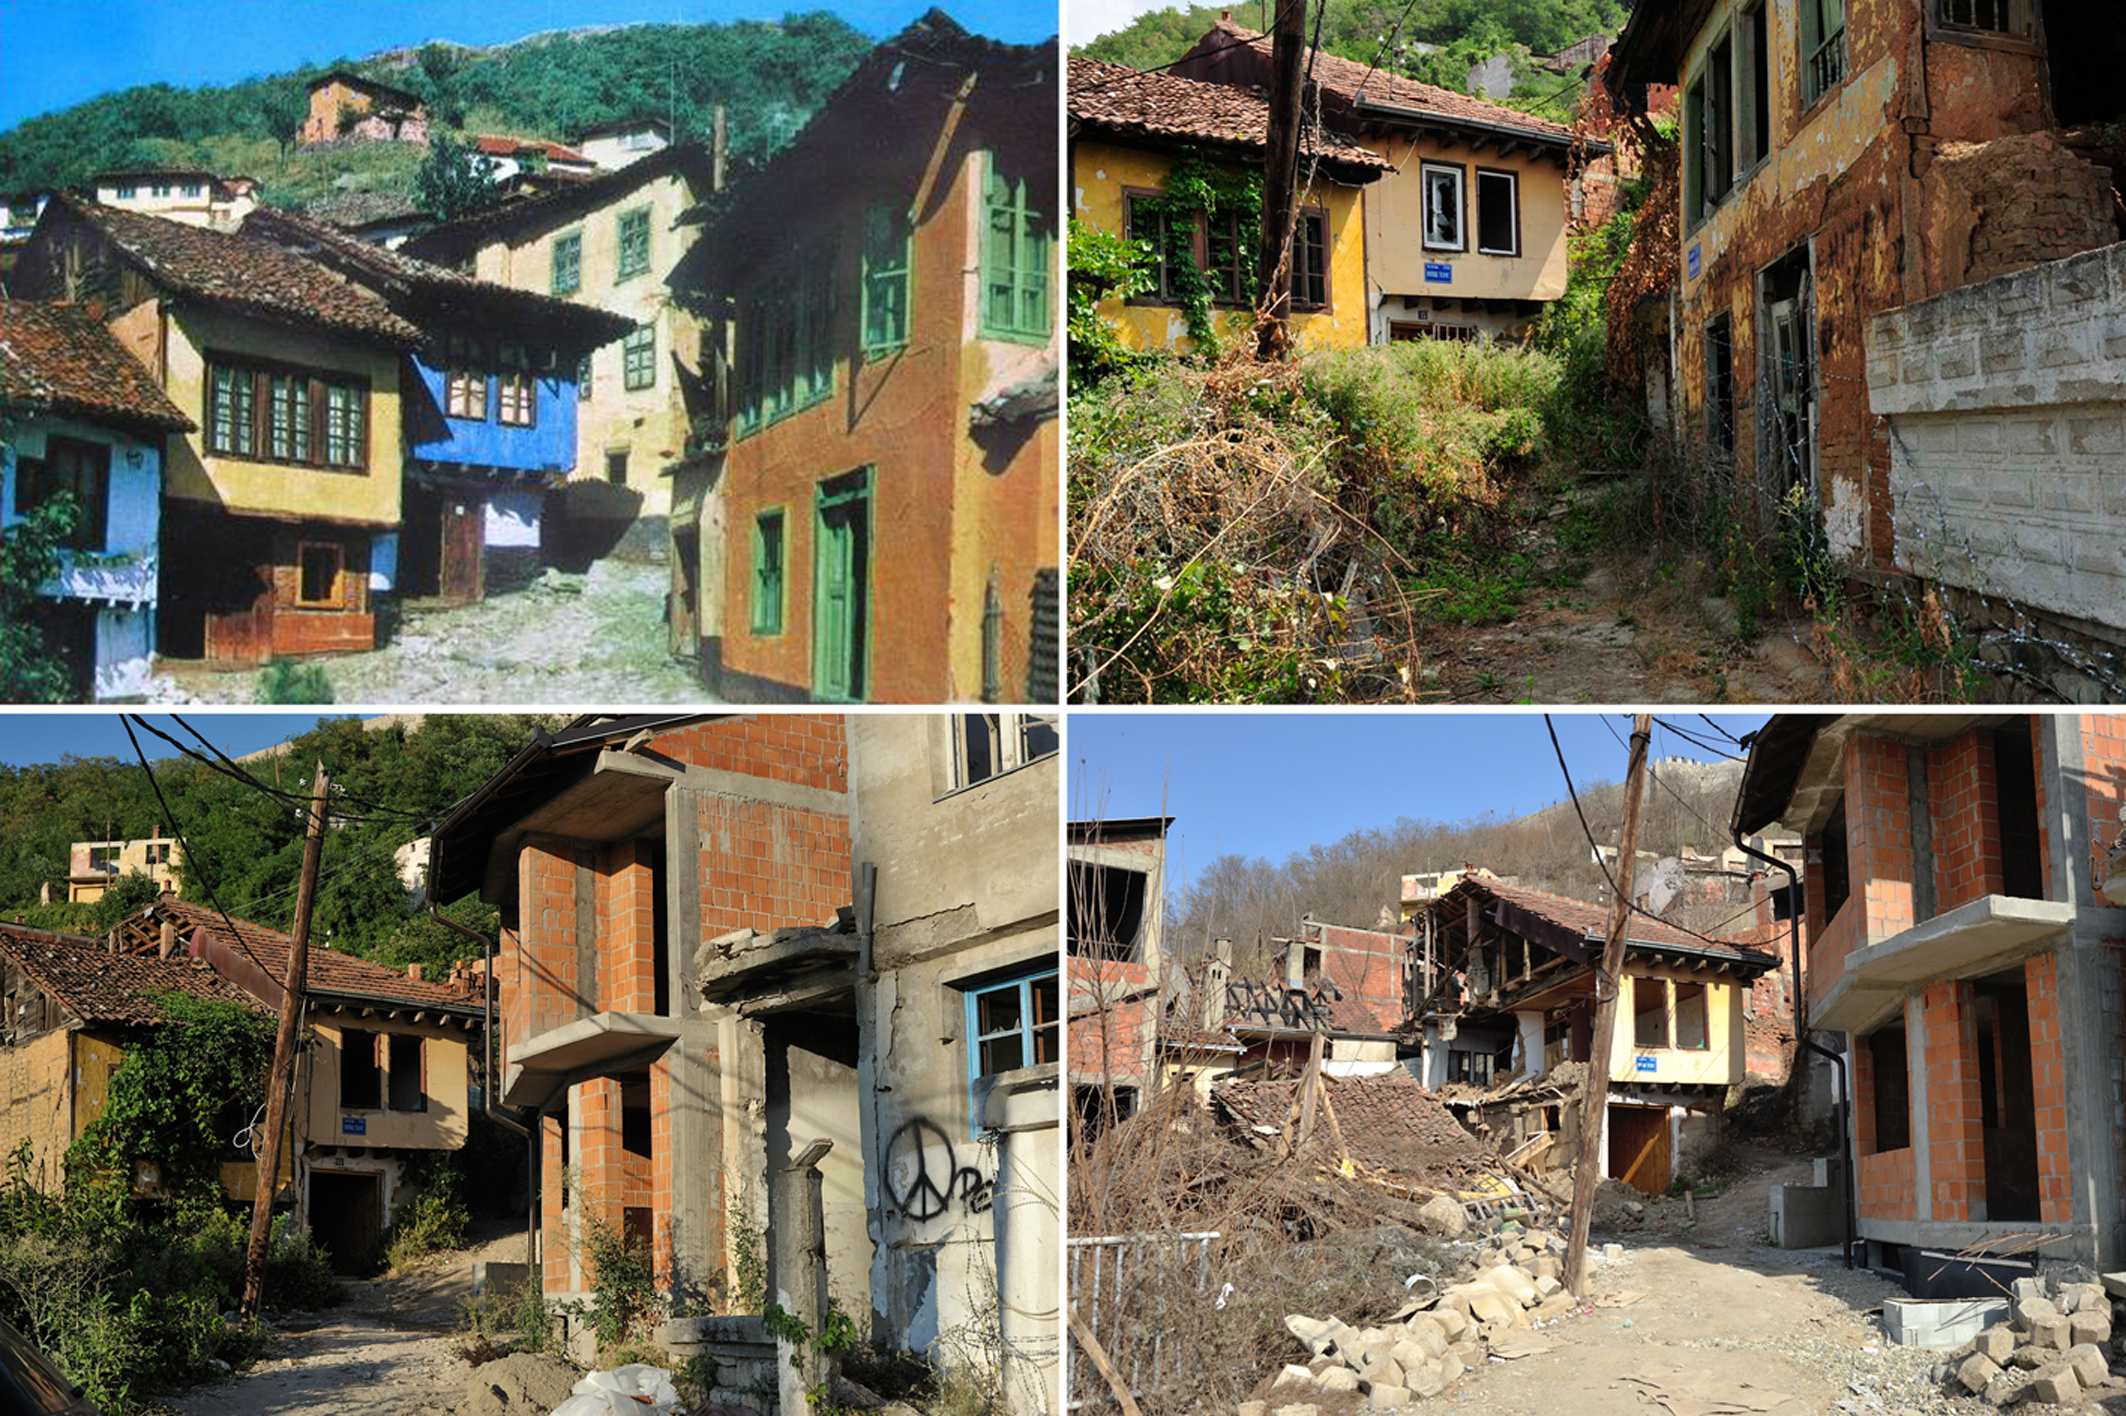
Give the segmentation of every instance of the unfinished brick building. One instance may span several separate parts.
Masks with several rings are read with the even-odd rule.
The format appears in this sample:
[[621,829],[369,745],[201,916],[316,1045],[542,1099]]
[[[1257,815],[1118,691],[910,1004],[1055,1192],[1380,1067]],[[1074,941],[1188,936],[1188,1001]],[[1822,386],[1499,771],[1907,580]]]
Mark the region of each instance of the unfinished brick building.
[[[1763,507],[1790,497],[1821,523],[1828,547],[1858,577],[1917,570],[1898,538],[1914,539],[1920,510],[1901,505],[1892,478],[1894,435],[1870,400],[1870,317],[1993,277],[2119,241],[2115,145],[2099,124],[2126,108],[2114,78],[2126,58],[2126,40],[2109,6],[2030,0],[1643,0],[1614,48],[1603,79],[1622,106],[1644,112],[1648,90],[1675,84],[1683,89],[1680,238],[1675,286],[1649,348],[1650,382],[1683,438],[1701,441],[1755,482]],[[2040,362],[2078,362],[2095,352],[2065,344],[2037,351]],[[2008,562],[1996,588],[2016,593],[2017,564]],[[2097,289],[2088,298],[2120,304],[2126,293]]]
[[718,1400],[750,1405],[744,1372],[782,1381],[782,1411],[802,1410],[803,1386],[752,1305],[771,1298],[818,1329],[830,1296],[880,1348],[925,1350],[950,1333],[940,1364],[992,1360],[1013,1410],[1031,1416],[1054,1405],[1054,1327],[1024,1320],[1054,1291],[1061,1033],[1055,893],[1058,732],[1052,715],[590,715],[534,741],[436,829],[430,878],[438,902],[476,892],[502,910],[495,976],[501,993],[502,1101],[526,1111],[535,1131],[539,1217],[533,1259],[550,1295],[587,1294],[597,1227],[649,1246],[657,1285],[688,1313],[659,1334],[676,1356],[710,1355],[725,1365]]
[[2126,787],[2126,717],[2115,715],[1779,715],[1754,737],[1734,822],[1745,833],[1779,820],[1806,833],[1808,935],[1802,958],[1807,1027],[1850,1059],[1857,1233],[1875,1264],[1897,1265],[1906,1246],[1955,1249],[1981,1240],[2049,1233],[2042,1257],[2113,1269],[2122,1259],[2121,1155],[2126,1155],[2126,1086],[2117,1063],[2126,1040],[2126,915],[2099,894]]
[[1067,839],[1067,930],[1069,973],[1067,997],[1071,1091],[1078,1114],[1091,1119],[1111,1107],[1113,1116],[1128,1116],[1154,1087],[1158,996],[1164,969],[1162,942],[1165,847],[1172,816],[1071,821]]

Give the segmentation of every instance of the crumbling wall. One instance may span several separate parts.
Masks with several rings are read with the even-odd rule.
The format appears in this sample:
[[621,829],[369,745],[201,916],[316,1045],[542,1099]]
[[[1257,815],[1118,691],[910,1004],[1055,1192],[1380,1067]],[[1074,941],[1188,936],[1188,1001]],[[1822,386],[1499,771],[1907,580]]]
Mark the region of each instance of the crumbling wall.
[[2126,630],[2126,487],[2117,476],[2126,446],[2126,243],[2050,262],[1878,315],[1869,325],[1868,403],[1887,431],[1891,451],[1890,490],[1896,504],[1895,563],[1903,571],[1968,589],[2009,595],[2026,606]]
[[2101,247],[2116,240],[2112,173],[2067,149],[2053,134],[2043,131],[2003,137],[1986,143],[1950,142],[1939,144],[1930,163],[1922,165],[1919,235],[1927,290],[1946,291]]
[[[78,1130],[69,1088],[71,1033],[62,1028],[0,1048],[0,1123],[14,1140],[28,1139],[33,1150],[29,1178],[40,1189],[56,1192],[63,1183],[63,1156]],[[108,1049],[112,1060],[107,1066],[115,1068],[115,1049]]]

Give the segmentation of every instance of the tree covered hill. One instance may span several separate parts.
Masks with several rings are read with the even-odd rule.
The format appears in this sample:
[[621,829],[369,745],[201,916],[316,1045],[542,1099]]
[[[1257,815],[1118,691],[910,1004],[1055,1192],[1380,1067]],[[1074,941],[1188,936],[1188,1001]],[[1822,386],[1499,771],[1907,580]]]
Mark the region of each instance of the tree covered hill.
[[[112,922],[90,906],[38,905],[41,884],[54,880],[62,899],[70,846],[74,841],[147,838],[155,829],[182,834],[193,854],[181,864],[182,896],[204,905],[212,894],[232,916],[281,929],[291,927],[302,853],[303,813],[294,804],[244,785],[189,759],[156,761],[172,754],[166,744],[142,732],[167,811],[135,759],[66,757],[59,763],[0,768],[0,918],[68,931],[99,933]],[[322,761],[335,787],[335,823],[324,844],[312,938],[337,950],[395,965],[416,961],[442,965],[477,952],[469,940],[409,911],[407,894],[394,869],[393,850],[422,833],[415,817],[439,815],[490,778],[551,719],[514,715],[438,715],[372,730],[353,717],[324,720],[277,758],[242,764],[260,782],[306,797],[313,768]],[[491,934],[497,912],[471,897],[445,910],[454,919]],[[194,721],[212,739],[212,721]]]
[[584,127],[644,114],[673,118],[679,138],[706,138],[716,104],[727,105],[731,150],[737,161],[757,161],[785,143],[871,48],[871,41],[832,13],[814,10],[775,22],[607,27],[551,33],[484,49],[436,42],[359,60],[333,59],[231,85],[181,88],[162,83],[120,89],[0,132],[0,192],[78,185],[100,171],[132,165],[194,166],[260,178],[268,201],[290,205],[322,195],[335,184],[405,191],[421,154],[414,148],[380,143],[299,153],[291,142],[307,111],[307,82],[330,67],[347,67],[418,95],[442,128],[564,140]]
[[[1527,53],[1552,54],[1567,45],[1597,33],[1616,34],[1630,11],[1629,0],[1408,0],[1328,0],[1321,31],[1324,50],[1367,65],[1376,62],[1407,76],[1460,91],[1472,64],[1498,54],[1515,59],[1516,84],[1512,101],[1518,103],[1556,93],[1559,78],[1528,72]],[[1140,16],[1129,25],[1076,48],[1083,55],[1144,70],[1174,62],[1229,10],[1236,22],[1265,29],[1268,7],[1261,0],[1219,3],[1158,9]],[[1382,54],[1392,36],[1394,47]]]

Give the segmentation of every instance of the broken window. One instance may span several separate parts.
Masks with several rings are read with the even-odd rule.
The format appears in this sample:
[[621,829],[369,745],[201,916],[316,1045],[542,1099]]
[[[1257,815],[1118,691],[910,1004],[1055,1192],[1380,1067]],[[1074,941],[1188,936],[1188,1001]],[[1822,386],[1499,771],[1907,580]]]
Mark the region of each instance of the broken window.
[[1420,165],[1423,197],[1423,244],[1426,249],[1459,251],[1465,249],[1463,210],[1463,171],[1460,166],[1425,162]]
[[1935,0],[1937,19],[1942,25],[2024,37],[2031,32],[2031,0]]
[[1053,969],[968,990],[966,997],[969,1077],[973,1081],[1059,1060],[1058,975]]
[[1845,20],[1845,0],[1801,0],[1799,49],[1803,107],[1810,107],[1844,78],[1846,55]]
[[389,1107],[394,1111],[426,1111],[425,1046],[422,1037],[407,1035],[390,1035],[388,1042]]
[[1874,1117],[1874,1154],[1910,1147],[1910,1089],[1906,1029],[1900,1024],[1868,1035],[1864,1040],[1869,1050],[1873,1076],[1872,1097]]
[[1140,938],[1144,926],[1148,895],[1148,875],[1142,871],[1075,860],[1069,863],[1068,929],[1070,953],[1078,956],[1133,963],[1141,961]]
[[369,1031],[349,1029],[342,1033],[340,1053],[340,1106],[344,1109],[380,1109],[382,1102],[381,1086],[382,1074],[378,1059],[379,1035]]
[[1770,154],[1770,92],[1768,4],[1762,0],[1744,16],[1738,31],[1742,52],[1738,72],[1737,117],[1738,169],[1746,171]]
[[1680,1050],[1709,1050],[1709,1014],[1707,988],[1704,984],[1678,981],[1674,984],[1675,1046]]
[[959,715],[954,719],[955,786],[970,786],[1054,753],[1059,749],[1058,715],[1051,713],[989,713]]
[[1484,254],[1514,256],[1519,254],[1518,195],[1518,177],[1515,172],[1480,169],[1476,173],[1478,251]]
[[1479,1086],[1489,1086],[1493,1075],[1493,1054],[1487,1051],[1450,1049],[1448,1057],[1448,1080],[1466,1082]]
[[1664,979],[1636,977],[1632,981],[1634,1016],[1634,1043],[1637,1048],[1665,1049],[1670,1046],[1668,1000],[1670,983]]
[[1731,453],[1734,447],[1734,398],[1731,318],[1723,315],[1706,324],[1704,333],[1705,381],[1705,401],[1708,437],[1713,446]]

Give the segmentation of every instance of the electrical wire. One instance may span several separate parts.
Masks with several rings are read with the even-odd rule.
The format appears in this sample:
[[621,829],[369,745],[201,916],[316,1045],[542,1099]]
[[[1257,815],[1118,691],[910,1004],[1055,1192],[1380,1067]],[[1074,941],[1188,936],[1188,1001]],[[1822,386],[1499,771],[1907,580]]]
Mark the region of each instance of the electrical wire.
[[[306,830],[311,807],[309,797],[268,785],[233,763],[226,767],[134,715],[127,715],[139,723],[140,727],[167,742],[181,753],[221,775],[286,804],[297,807],[304,813]],[[430,815],[393,811],[386,815],[368,815],[338,812],[332,809],[328,798],[325,824],[330,825],[333,821],[362,823],[383,822],[402,824],[409,822],[425,822],[433,819]]]
[[1708,715],[1701,712],[1696,715],[1729,741],[1739,747],[1745,746],[1743,740],[1736,737]]
[[126,714],[121,719],[141,766],[183,852],[187,872],[196,871],[216,911],[220,915],[232,938],[252,964],[268,977],[272,974],[257,958],[226,912],[220,905],[210,877],[201,864],[195,863],[194,853],[166,799],[133,729],[138,715]]
[[1719,745],[1689,731],[1679,728],[1673,723],[1658,717],[1652,720],[1693,746],[1724,760],[1740,762],[1746,760],[1728,752]]
[[[260,788],[285,797],[291,795],[279,788],[266,788],[265,784],[232,759],[182,717],[173,713],[170,717],[236,772]],[[356,796],[336,780],[329,785],[331,799],[348,801],[354,805],[414,820],[428,820],[428,815],[414,813]],[[358,819],[333,811],[332,816],[344,820]],[[309,799],[305,796],[299,798],[306,806]]]

